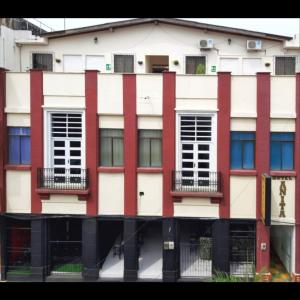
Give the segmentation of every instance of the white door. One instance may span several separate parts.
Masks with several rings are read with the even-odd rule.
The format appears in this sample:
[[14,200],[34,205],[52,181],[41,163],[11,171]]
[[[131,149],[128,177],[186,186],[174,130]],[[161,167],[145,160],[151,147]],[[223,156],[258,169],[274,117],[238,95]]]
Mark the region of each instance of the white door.
[[63,55],[63,68],[64,72],[82,72],[83,70],[83,59],[81,55]]
[[55,188],[60,188],[77,189],[81,187],[85,184],[85,173],[83,160],[82,129],[82,113],[52,113],[51,118],[52,135],[51,142],[51,169],[53,173],[53,180]]
[[240,74],[240,60],[237,58],[233,58],[221,57],[220,60],[220,65],[219,70],[222,71],[231,72],[232,75],[235,75]]
[[191,191],[210,191],[216,187],[209,185],[214,176],[213,170],[214,172],[211,154],[212,140],[212,116],[182,116],[180,118],[180,149],[179,169],[176,173],[176,183],[179,184],[182,190]]

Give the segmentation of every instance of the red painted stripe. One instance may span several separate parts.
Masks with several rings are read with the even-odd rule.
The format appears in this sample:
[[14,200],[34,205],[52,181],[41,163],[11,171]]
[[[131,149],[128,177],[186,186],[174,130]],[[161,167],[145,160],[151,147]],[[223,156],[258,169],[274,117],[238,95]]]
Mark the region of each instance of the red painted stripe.
[[137,175],[136,171],[137,165],[137,127],[136,104],[136,74],[123,74],[123,99],[124,121],[124,169],[125,167],[124,176],[124,212],[125,216],[135,216],[137,213]]
[[31,169],[31,165],[5,165],[5,170],[12,170],[27,171],[27,170],[30,171]]
[[270,172],[270,176],[286,177],[296,177],[297,173],[296,171],[270,171],[269,174]]
[[230,170],[230,175],[243,176],[255,176],[257,175],[257,171],[255,170]]
[[40,196],[36,193],[37,185],[37,169],[43,167],[43,111],[42,106],[44,102],[43,91],[43,72],[40,70],[30,70],[30,108],[31,130],[31,195],[31,213],[41,213],[42,207]]
[[89,196],[87,200],[87,215],[98,215],[98,173],[97,169],[99,160],[99,124],[97,111],[98,111],[97,103],[98,95],[97,83],[98,79],[98,71],[94,70],[89,70],[85,72],[85,84],[86,118],[86,166],[88,170],[89,174],[89,184],[90,192]]
[[220,203],[219,210],[220,218],[230,218],[230,154],[230,120],[231,98],[231,72],[218,72],[218,108],[217,141],[218,149],[217,160],[218,172],[221,172],[222,176],[222,183],[223,193],[224,197]]
[[300,171],[300,154],[299,156],[300,150],[300,73],[296,73],[296,116],[297,114],[296,122],[295,145],[295,170],[298,175],[295,183],[296,189],[295,194],[296,192],[295,205],[295,220],[296,224],[295,231],[296,229],[295,246],[296,255],[295,264],[295,273],[300,275],[300,175],[299,177]]
[[6,100],[6,70],[2,68],[0,68],[0,146],[1,144],[0,151],[0,212],[3,213],[6,211],[6,179],[5,166],[7,154],[7,147],[6,147],[2,145],[7,145],[7,126],[6,115],[4,111],[5,110]]
[[163,113],[162,154],[163,178],[163,216],[168,217],[172,217],[174,213],[174,206],[172,197],[170,193],[172,189],[172,171],[175,170],[175,127],[175,117],[176,95],[176,72],[163,72]]
[[155,168],[149,167],[151,168],[137,168],[137,173],[163,173],[163,169],[161,168]]
[[[270,258],[270,235],[269,228],[265,227],[261,220],[261,175],[264,173],[269,173],[270,168],[269,164],[270,152],[270,73],[263,72],[261,73],[257,73],[257,113],[256,136],[256,166],[258,177],[257,175],[256,194],[256,210],[257,226],[256,231],[257,239],[256,262],[256,271],[259,272],[264,268],[267,272],[269,270]],[[261,243],[263,242],[267,244],[267,251],[261,251]]]
[[98,173],[124,173],[124,167],[98,167]]

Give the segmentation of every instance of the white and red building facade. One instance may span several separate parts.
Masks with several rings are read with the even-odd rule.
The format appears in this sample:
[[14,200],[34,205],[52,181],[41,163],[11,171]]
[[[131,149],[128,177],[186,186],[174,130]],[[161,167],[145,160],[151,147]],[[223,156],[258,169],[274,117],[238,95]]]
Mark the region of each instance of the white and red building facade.
[[[0,73],[0,145],[1,269],[2,279],[12,280],[19,278],[43,281],[58,275],[74,275],[87,280],[153,280],[176,281],[182,279],[210,277],[217,270],[239,275],[262,273],[270,280],[270,251],[276,253],[295,281],[300,279],[300,163],[298,154],[300,149],[300,97],[299,48],[283,46],[289,38],[217,27],[196,26],[193,22],[160,19],[148,19],[121,22],[90,29],[46,34],[34,43],[22,41],[22,73],[2,69]],[[271,226],[265,226],[262,217],[262,174],[271,175]],[[247,50],[247,40],[261,40],[262,48],[254,52]],[[212,49],[199,50],[199,40],[214,40]],[[46,65],[47,72],[37,68]],[[47,54],[44,58],[34,54]]]

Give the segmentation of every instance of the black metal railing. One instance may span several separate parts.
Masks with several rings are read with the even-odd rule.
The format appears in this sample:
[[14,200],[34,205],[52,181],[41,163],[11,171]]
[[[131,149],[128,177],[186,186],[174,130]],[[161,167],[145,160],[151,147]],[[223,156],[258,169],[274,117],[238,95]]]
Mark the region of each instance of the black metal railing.
[[221,192],[222,188],[221,187],[221,172],[195,171],[187,171],[183,170],[181,171],[173,171],[172,178],[172,190],[180,192]]
[[84,190],[88,188],[88,169],[84,169],[74,168],[70,169],[58,168],[38,168],[37,173],[38,188],[53,189],[81,190]]

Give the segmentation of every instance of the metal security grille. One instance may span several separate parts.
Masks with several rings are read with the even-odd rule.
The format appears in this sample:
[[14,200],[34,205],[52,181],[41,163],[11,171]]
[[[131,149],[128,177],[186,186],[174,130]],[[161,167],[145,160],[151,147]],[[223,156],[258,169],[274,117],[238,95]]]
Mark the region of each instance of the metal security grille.
[[198,239],[192,240],[188,243],[180,243],[180,267],[181,277],[208,277],[212,276],[212,237],[201,237]]
[[276,57],[275,60],[275,74],[278,75],[293,75],[295,74],[296,58],[294,57]]
[[247,231],[249,232],[243,231],[236,231],[232,232],[230,242],[230,274],[242,277],[247,276],[253,276],[255,272],[255,232]]
[[114,72],[121,73],[133,73],[134,71],[134,56],[132,55],[114,55]]
[[82,136],[82,116],[81,114],[59,113],[55,113],[51,114],[51,121],[52,137],[58,137],[81,138]]
[[197,74],[197,69],[199,65],[203,65],[204,74],[205,74],[205,70],[206,60],[205,56],[187,56],[186,59],[186,74]]

